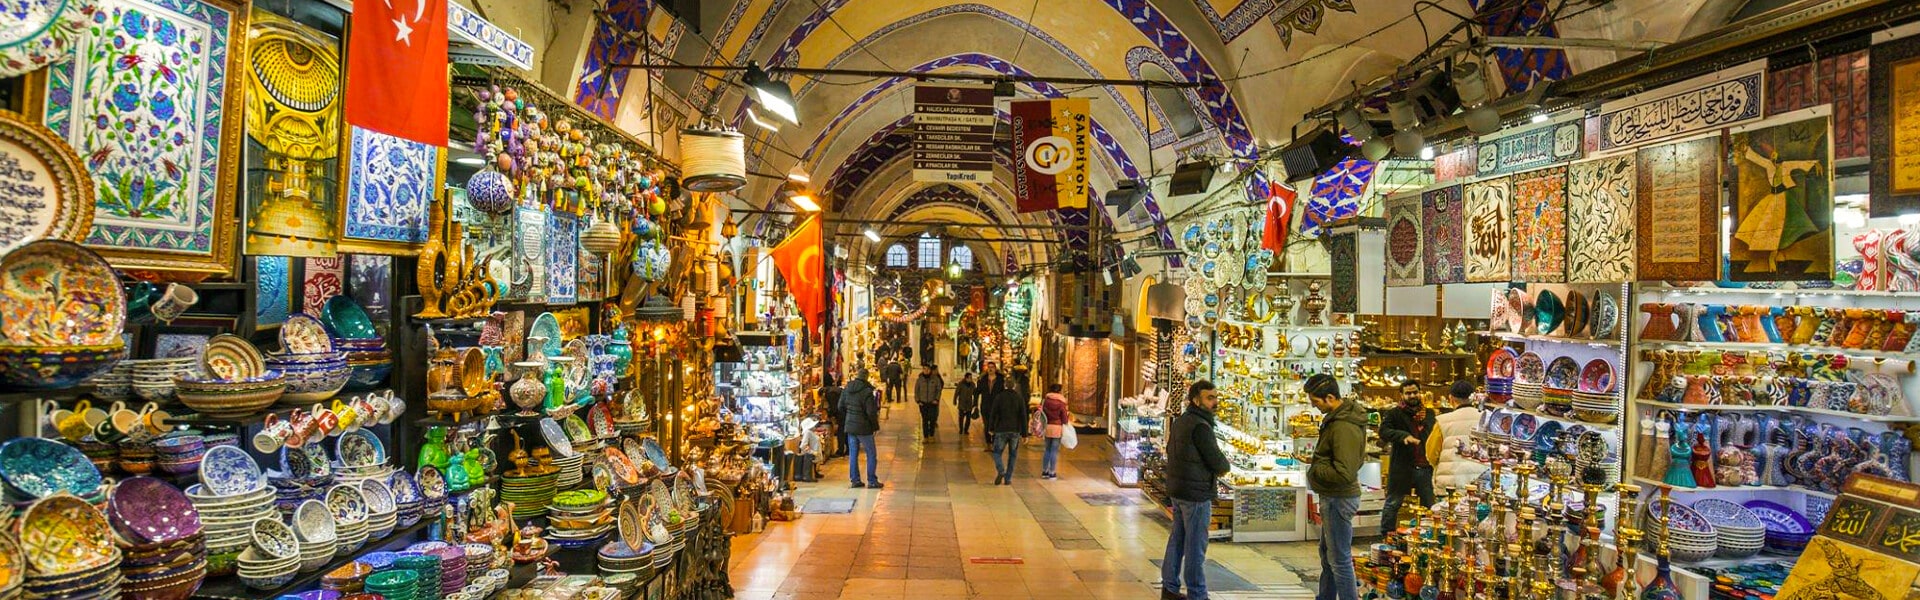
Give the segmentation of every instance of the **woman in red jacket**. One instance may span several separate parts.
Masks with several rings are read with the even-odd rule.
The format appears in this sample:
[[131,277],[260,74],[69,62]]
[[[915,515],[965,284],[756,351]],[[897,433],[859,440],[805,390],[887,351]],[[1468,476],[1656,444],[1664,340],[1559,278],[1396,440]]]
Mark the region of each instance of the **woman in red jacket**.
[[1071,425],[1066,399],[1062,393],[1062,387],[1058,384],[1050,384],[1041,407],[1046,419],[1046,425],[1044,429],[1045,445],[1041,478],[1058,480],[1057,465],[1064,428]]

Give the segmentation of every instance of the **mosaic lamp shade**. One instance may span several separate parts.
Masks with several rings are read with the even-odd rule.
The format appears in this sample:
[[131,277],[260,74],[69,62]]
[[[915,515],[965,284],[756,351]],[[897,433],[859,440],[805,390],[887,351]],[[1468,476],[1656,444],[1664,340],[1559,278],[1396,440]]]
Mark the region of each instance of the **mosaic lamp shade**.
[[502,173],[490,167],[477,172],[467,181],[466,188],[468,202],[473,208],[487,214],[496,216],[508,214],[514,209],[515,203],[512,182]]

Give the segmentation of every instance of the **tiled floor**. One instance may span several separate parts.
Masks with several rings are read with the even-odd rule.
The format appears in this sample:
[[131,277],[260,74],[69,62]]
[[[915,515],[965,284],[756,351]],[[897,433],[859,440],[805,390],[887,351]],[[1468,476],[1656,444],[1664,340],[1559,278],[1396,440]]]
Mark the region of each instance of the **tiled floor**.
[[[949,415],[933,441],[919,440],[916,411],[898,404],[880,434],[880,476],[887,487],[879,491],[849,488],[844,458],[829,462],[820,483],[803,483],[795,495],[798,504],[821,497],[858,498],[852,514],[804,514],[797,521],[772,523],[762,533],[735,537],[731,579],[740,599],[822,600],[1095,598],[1100,599],[1157,599],[1158,570],[1150,561],[1162,556],[1167,531],[1153,504],[1133,491],[1114,487],[1107,473],[1103,439],[1085,437],[1079,449],[1063,452],[1059,481],[1038,480],[1039,446],[1023,447],[1013,486],[991,486],[995,470],[976,429],[969,439],[961,440]],[[1312,544],[1269,544],[1259,547],[1215,542],[1208,556],[1260,588],[1259,592],[1215,592],[1211,597],[1230,600],[1312,598],[1288,558],[1313,555]],[[1096,506],[1081,498],[1080,493],[1118,494],[1133,501],[1130,505]]]

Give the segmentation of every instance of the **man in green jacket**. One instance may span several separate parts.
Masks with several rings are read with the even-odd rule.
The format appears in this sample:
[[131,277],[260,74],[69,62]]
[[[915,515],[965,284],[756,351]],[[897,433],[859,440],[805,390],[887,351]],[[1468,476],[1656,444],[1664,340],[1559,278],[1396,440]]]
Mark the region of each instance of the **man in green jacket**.
[[1306,478],[1309,487],[1319,498],[1321,510],[1320,552],[1321,574],[1316,600],[1358,600],[1358,587],[1352,559],[1353,522],[1359,506],[1361,490],[1357,474],[1365,460],[1367,419],[1366,409],[1354,401],[1343,400],[1338,382],[1332,376],[1317,373],[1305,382],[1304,389],[1314,407],[1324,415],[1316,448]]

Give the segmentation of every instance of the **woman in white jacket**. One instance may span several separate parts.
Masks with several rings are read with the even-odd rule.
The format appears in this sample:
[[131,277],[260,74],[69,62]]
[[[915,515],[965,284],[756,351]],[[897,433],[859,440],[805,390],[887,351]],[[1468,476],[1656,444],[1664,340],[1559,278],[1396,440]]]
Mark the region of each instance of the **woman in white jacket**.
[[1459,380],[1450,389],[1449,398],[1452,403],[1452,409],[1438,416],[1434,427],[1425,445],[1428,463],[1434,466],[1433,485],[1436,490],[1451,488],[1464,489],[1472,485],[1490,467],[1460,456],[1460,445],[1469,439],[1481,416],[1475,401],[1476,387],[1471,381]]

